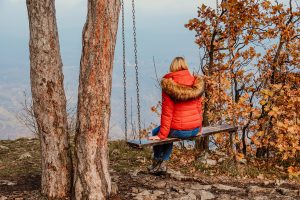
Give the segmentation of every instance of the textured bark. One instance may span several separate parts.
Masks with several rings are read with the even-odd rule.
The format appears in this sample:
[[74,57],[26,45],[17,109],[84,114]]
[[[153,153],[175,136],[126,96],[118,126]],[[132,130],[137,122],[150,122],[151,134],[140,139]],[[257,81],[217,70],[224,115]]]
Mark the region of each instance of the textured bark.
[[108,198],[111,191],[111,181],[108,169],[109,160],[108,159],[108,148],[107,144],[111,109],[110,104],[112,77],[112,73],[116,36],[118,25],[118,19],[120,8],[120,4],[119,0],[88,0],[88,12],[87,19],[83,31],[83,47],[80,68],[80,75],[78,97],[77,130],[75,140],[75,154],[74,199],[104,199]]
[[42,194],[49,199],[68,199],[70,195],[72,183],[71,177],[72,173],[72,167],[69,144],[68,142],[67,125],[66,102],[65,94],[63,86],[63,81],[62,62],[60,52],[55,13],[55,0],[27,0],[27,6],[29,19],[30,39],[29,47],[30,49],[30,68],[31,90],[32,94],[34,115],[36,117],[41,148],[42,164]]
[[[209,149],[209,135],[208,137],[204,137],[197,140],[196,141],[196,149],[200,150],[201,151],[208,151]],[[202,123],[203,127],[205,127],[209,126],[208,113],[208,103],[205,103],[204,106],[203,118],[203,122]],[[208,95],[208,94],[206,91],[205,94],[206,98]]]
[[[206,70],[203,70],[203,74],[207,76],[211,76],[216,69],[215,70],[215,65],[214,61],[215,57],[214,53],[215,51],[215,47],[214,43],[216,39],[218,32],[217,28],[215,28],[212,34],[211,41],[210,39],[210,44],[208,50],[208,60],[209,58],[208,67],[207,66]],[[211,105],[210,101],[211,101],[209,97],[210,93],[208,90],[205,90],[204,95],[207,99],[207,101],[203,106],[203,126],[205,127],[210,125],[210,123],[208,117],[208,113],[209,109],[208,105]],[[209,137],[206,137],[202,138],[198,139],[200,140],[196,140],[196,148],[200,150],[201,151],[208,151],[209,149]],[[220,17],[225,14],[225,11],[222,11]]]

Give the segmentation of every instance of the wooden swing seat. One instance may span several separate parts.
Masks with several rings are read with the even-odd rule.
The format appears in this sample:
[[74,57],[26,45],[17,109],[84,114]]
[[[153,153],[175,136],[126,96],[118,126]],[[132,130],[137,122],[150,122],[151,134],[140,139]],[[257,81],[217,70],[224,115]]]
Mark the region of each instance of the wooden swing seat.
[[[185,140],[191,140],[196,139],[202,137],[204,138],[205,137],[219,133],[228,132],[232,138],[232,133],[233,133],[237,131],[237,127],[231,125],[225,124],[224,125],[212,126],[207,127],[203,127],[202,134],[198,134],[197,136],[186,139],[183,139]],[[139,139],[127,141],[127,144],[135,148],[142,148],[148,146],[153,146],[158,145],[165,144],[182,141],[184,140],[182,139],[176,138],[167,138],[163,140],[149,140],[146,138],[144,138],[140,140]]]

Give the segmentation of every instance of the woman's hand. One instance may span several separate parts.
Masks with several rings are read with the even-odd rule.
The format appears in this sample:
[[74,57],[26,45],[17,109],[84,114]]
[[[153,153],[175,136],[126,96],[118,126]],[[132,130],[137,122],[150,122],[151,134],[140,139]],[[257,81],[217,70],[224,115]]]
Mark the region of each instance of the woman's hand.
[[161,139],[157,136],[153,136],[149,137],[149,140],[159,140]]

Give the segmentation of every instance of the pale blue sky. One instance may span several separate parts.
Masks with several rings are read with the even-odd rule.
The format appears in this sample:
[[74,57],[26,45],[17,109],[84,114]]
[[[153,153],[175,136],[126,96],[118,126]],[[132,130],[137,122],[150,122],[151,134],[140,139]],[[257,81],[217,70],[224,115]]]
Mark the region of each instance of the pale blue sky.
[[[187,30],[184,25],[189,19],[197,16],[197,7],[204,3],[207,5],[215,6],[215,1],[203,0],[136,0],[137,31],[140,69],[142,113],[142,118],[146,125],[152,121],[158,123],[158,119],[151,113],[149,107],[160,99],[159,89],[155,88],[154,73],[152,62],[152,55],[156,58],[159,76],[162,76],[168,70],[168,66],[173,57],[180,55],[186,57],[192,69],[197,67],[199,63],[199,54],[197,46],[194,43],[194,33]],[[26,136],[30,135],[27,129],[24,129],[15,118],[16,113],[20,110],[20,103],[23,99],[22,94],[23,91],[30,91],[29,81],[28,24],[25,0],[0,0],[0,104],[0,139],[15,138],[21,136]],[[79,63],[81,51],[81,34],[86,15],[87,0],[56,0],[56,6],[58,27],[60,39],[60,44],[64,67],[65,81],[65,87],[68,95],[73,103],[76,102]],[[111,137],[118,137],[121,131],[123,125],[122,88],[121,60],[122,56],[120,34],[118,34],[117,46],[116,50],[113,80],[112,107],[112,130]],[[126,14],[126,38],[127,42],[128,86],[129,96],[135,101],[133,67],[132,37],[131,0],[125,0]]]

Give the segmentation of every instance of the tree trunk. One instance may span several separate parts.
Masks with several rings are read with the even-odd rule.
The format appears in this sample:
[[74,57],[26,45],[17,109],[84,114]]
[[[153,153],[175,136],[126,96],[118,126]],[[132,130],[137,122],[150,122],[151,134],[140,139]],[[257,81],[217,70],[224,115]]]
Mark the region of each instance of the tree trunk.
[[[209,59],[208,68],[202,73],[207,76],[211,76],[215,66],[214,59],[214,55],[215,47],[214,43],[218,33],[216,28],[215,28],[212,34],[211,40],[210,43],[208,55]],[[205,88],[204,96],[207,98],[207,102],[204,104],[203,115],[203,124],[202,122],[203,127],[209,126],[210,125],[208,117],[208,113],[209,109],[208,105],[211,105],[209,95],[209,90],[208,92]],[[209,136],[207,137],[201,138],[198,140],[196,140],[196,148],[200,150],[201,151],[208,151],[209,149]],[[225,13],[221,14],[222,15]]]
[[[201,151],[209,151],[209,136],[205,137],[204,137],[196,140],[196,144],[195,144],[196,149],[200,150]],[[209,126],[208,113],[208,104],[207,102],[202,106],[204,106],[203,113],[203,121],[202,123],[203,127]],[[205,91],[205,96],[209,99],[208,97],[209,93]],[[203,100],[202,102],[204,102]]]
[[87,19],[83,31],[83,47],[80,68],[80,75],[78,97],[77,126],[77,130],[75,138],[75,154],[74,199],[105,199],[109,197],[111,190],[111,181],[108,169],[109,160],[108,159],[108,135],[111,109],[110,104],[112,77],[112,73],[116,36],[118,25],[118,19],[120,8],[120,4],[119,0],[88,0],[88,10]]
[[71,178],[72,172],[72,165],[68,140],[67,126],[66,100],[63,85],[62,61],[61,59],[55,12],[55,4],[54,0],[27,0],[27,6],[29,19],[30,39],[29,47],[30,49],[30,70],[31,88],[34,114],[36,118],[41,148],[42,166],[42,194],[49,199],[67,199],[70,195],[72,182]]

